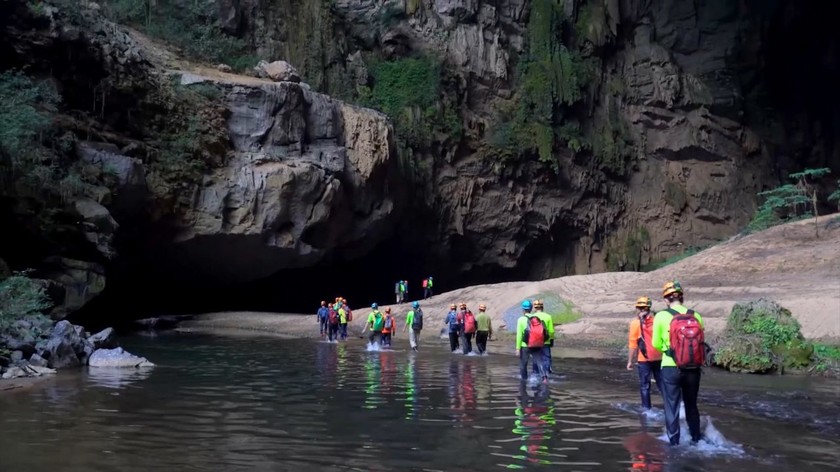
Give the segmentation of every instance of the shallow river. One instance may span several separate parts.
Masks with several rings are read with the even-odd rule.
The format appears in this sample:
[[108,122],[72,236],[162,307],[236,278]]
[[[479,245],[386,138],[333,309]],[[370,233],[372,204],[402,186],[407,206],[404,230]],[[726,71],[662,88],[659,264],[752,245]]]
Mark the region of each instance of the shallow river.
[[399,343],[393,352],[368,352],[360,339],[339,345],[264,337],[232,338],[192,335],[167,335],[154,338],[123,339],[124,347],[159,364],[153,370],[124,372],[91,371],[59,376],[25,391],[0,395],[0,471],[136,471],[475,470],[496,469],[686,471],[840,470],[840,382],[794,377],[750,377],[711,372],[703,377],[700,412],[710,419],[705,431],[712,444],[670,449],[663,440],[661,413],[638,415],[634,374],[624,370],[620,360],[557,359],[560,374],[546,387],[520,384],[512,356],[467,357],[446,353],[442,343],[412,355]]

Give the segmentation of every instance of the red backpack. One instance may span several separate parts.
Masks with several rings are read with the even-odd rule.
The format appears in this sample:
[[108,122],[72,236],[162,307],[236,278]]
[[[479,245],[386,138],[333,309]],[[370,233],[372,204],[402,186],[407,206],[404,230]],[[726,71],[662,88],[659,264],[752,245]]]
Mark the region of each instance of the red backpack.
[[337,312],[333,309],[331,309],[330,308],[328,317],[329,323],[330,325],[334,325],[339,324],[339,316]]
[[349,308],[345,308],[345,313],[347,323],[352,322],[353,318],[352,316],[352,312]]
[[469,334],[475,333],[477,326],[475,317],[471,311],[466,311],[464,318],[464,333]]
[[548,339],[548,331],[542,320],[536,316],[530,316],[528,322],[528,326],[525,331],[524,340],[529,348],[539,348],[544,347],[545,343]]
[[672,309],[666,310],[674,316],[670,322],[669,333],[670,347],[674,361],[679,368],[691,369],[699,368],[705,364],[705,349],[704,330],[695,316],[694,310],[688,310],[686,314],[682,314]]

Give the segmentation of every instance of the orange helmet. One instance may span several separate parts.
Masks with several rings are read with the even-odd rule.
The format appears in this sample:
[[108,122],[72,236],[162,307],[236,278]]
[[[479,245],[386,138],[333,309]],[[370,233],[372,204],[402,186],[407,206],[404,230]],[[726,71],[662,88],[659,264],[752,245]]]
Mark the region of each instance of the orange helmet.
[[535,309],[540,309],[544,308],[544,302],[540,299],[536,299],[535,301],[534,299],[533,305]]
[[454,310],[455,309],[457,308],[456,303],[455,305],[454,303],[450,305],[450,309]]
[[460,303],[459,308],[464,309],[468,308],[467,307],[466,303],[462,303],[464,302]]
[[385,313],[391,313],[391,309],[390,307],[386,307],[385,309]]
[[663,297],[667,297],[673,294],[682,294],[683,290],[679,282],[675,280],[673,281],[666,282],[663,288]]
[[478,309],[481,311],[485,311],[486,309],[486,305],[482,303],[483,304],[479,304]]
[[323,301],[321,301],[321,306],[326,306],[326,301],[321,300]]
[[647,296],[642,296],[637,299],[635,303],[635,307],[638,308],[648,308],[652,306],[652,302],[650,298]]

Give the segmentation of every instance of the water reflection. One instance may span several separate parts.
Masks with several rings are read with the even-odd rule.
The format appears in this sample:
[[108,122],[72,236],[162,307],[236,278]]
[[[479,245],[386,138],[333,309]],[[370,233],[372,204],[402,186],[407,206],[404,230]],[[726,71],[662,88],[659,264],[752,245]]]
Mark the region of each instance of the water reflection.
[[123,389],[133,384],[144,380],[150,377],[155,369],[152,367],[145,367],[141,368],[89,368],[87,372],[88,379],[96,386],[114,389]]
[[[820,436],[805,425],[791,432],[790,426],[703,404],[729,438],[746,445],[760,432],[759,452],[737,457],[720,448],[713,454],[700,450],[688,459],[683,452],[673,455],[658,438],[662,420],[640,422],[638,415],[615,408],[615,403],[635,395],[631,387],[604,379],[604,364],[568,364],[568,380],[534,387],[519,382],[514,358],[503,357],[473,358],[426,351],[419,354],[405,351],[368,352],[358,343],[335,344],[288,341],[187,337],[174,342],[163,339],[136,341],[129,349],[147,356],[159,365],[150,371],[94,371],[64,377],[19,396],[0,396],[0,470],[56,471],[192,470],[196,471],[311,470],[486,470],[505,468],[537,470],[667,470],[764,471],[834,469],[840,458],[834,436]],[[811,399],[798,399],[789,406],[796,407]],[[824,414],[838,413],[832,403]]]

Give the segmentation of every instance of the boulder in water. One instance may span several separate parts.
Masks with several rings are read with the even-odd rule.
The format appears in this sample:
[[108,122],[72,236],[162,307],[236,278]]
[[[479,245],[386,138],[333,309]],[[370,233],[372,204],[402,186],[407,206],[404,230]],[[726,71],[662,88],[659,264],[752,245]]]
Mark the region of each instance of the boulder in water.
[[90,336],[87,340],[92,344],[95,349],[108,349],[116,347],[116,342],[114,329],[110,327]]
[[52,337],[46,344],[44,351],[41,355],[48,359],[48,366],[54,369],[60,369],[80,366],[81,363],[71,342],[64,338],[60,337]]
[[763,373],[774,371],[782,372],[787,368],[799,368],[807,366],[811,361],[813,346],[805,340],[800,331],[800,325],[791,312],[774,301],[762,298],[757,300],[736,304],[733,308],[728,319],[726,328],[718,344],[714,359],[715,364],[734,372]]
[[33,353],[29,360],[29,362],[32,366],[41,367],[47,367],[48,365],[48,361],[36,353]]
[[88,366],[95,367],[128,368],[147,367],[151,367],[155,365],[145,358],[136,356],[119,347],[114,349],[97,349],[90,357]]

